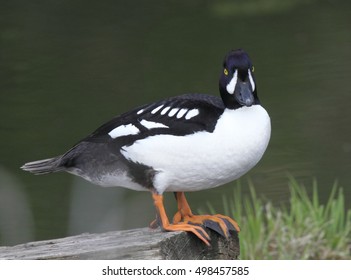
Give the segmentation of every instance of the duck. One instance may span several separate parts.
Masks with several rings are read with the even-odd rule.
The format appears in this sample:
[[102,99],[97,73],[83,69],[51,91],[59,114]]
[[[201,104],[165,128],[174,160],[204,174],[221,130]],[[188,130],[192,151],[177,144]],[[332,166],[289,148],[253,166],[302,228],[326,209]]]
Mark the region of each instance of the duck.
[[[52,158],[25,163],[21,168],[36,175],[58,172],[66,172],[79,176],[92,183],[104,187],[122,187],[137,191],[150,191],[156,211],[156,219],[149,224],[151,228],[161,227],[162,231],[184,231],[193,234],[210,247],[210,237],[205,228],[213,229],[227,238],[234,232],[240,232],[239,225],[233,218],[219,214],[209,215],[198,215],[193,213],[184,193],[214,188],[233,181],[245,174],[259,162],[267,148],[271,133],[270,117],[261,104],[257,94],[257,87],[253,65],[246,51],[242,49],[233,49],[225,55],[219,79],[219,89],[220,97],[206,94],[190,93],[168,98],[141,106],[119,115],[102,125],[63,154]],[[163,201],[165,192],[173,192],[177,202],[177,210],[171,222],[168,218]]]

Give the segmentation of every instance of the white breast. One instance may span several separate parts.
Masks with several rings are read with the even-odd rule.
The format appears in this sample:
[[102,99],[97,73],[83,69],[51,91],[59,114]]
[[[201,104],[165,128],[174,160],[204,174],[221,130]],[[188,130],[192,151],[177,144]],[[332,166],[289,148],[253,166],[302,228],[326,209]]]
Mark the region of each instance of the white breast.
[[185,136],[161,135],[153,136],[136,141],[133,145],[122,147],[122,153],[126,158],[152,167],[158,171],[154,181],[154,185],[158,192],[171,191],[195,191],[214,187],[236,179],[251,169],[261,158],[269,142],[271,129],[269,116],[264,108],[259,105],[244,107],[234,110],[226,109],[218,121],[213,132],[198,132]]

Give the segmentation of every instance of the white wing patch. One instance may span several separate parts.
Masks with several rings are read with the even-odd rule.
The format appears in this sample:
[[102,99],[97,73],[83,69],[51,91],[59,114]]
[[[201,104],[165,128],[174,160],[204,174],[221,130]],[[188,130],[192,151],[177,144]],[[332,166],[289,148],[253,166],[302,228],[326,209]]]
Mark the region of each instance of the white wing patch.
[[179,108],[175,108],[171,109],[171,110],[168,115],[169,117],[173,117],[179,110]]
[[227,84],[226,88],[228,93],[230,94],[234,94],[235,87],[237,83],[238,70],[235,70],[233,77],[229,83]]
[[189,110],[186,115],[185,118],[187,120],[188,120],[198,115],[199,114],[199,110],[197,109],[191,109],[193,110]]
[[176,117],[179,119],[183,117],[188,110],[189,109],[183,109],[185,108],[181,109],[178,113]]
[[[189,120],[196,116],[200,113],[199,109],[195,109],[181,108],[177,107],[172,109],[170,106],[161,105],[153,109],[149,112],[154,115],[158,113],[161,115],[166,115],[171,118],[175,117],[178,119],[185,118],[185,120]],[[108,133],[111,138],[115,139],[119,137],[131,135],[136,135],[140,133],[138,127],[130,123],[131,124],[121,125],[113,129]],[[138,120],[141,125],[150,130],[157,128],[171,128],[163,123],[141,119],[143,120]],[[145,112],[145,109],[141,109],[135,113],[139,115]]]
[[151,111],[151,114],[154,114],[158,112],[164,105],[161,105],[157,107]]
[[169,127],[161,123],[154,122],[145,120],[141,120],[140,123],[142,125],[146,128],[148,129],[159,128],[169,128]]
[[123,136],[130,135],[134,135],[139,133],[140,132],[138,128],[135,126],[131,124],[126,124],[128,125],[122,125],[115,128],[108,133],[110,136],[110,137],[114,139]]
[[159,114],[164,115],[168,112],[171,107],[167,106],[169,107],[164,108],[161,112],[161,113]]

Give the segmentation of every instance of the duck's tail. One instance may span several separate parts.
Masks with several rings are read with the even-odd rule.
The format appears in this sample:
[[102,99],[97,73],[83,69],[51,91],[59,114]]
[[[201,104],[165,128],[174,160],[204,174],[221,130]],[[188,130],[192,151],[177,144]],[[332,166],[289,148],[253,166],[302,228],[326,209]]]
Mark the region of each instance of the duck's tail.
[[36,175],[48,174],[49,173],[55,172],[62,171],[65,169],[61,164],[62,155],[57,157],[41,160],[26,163],[20,168],[26,171],[30,172]]

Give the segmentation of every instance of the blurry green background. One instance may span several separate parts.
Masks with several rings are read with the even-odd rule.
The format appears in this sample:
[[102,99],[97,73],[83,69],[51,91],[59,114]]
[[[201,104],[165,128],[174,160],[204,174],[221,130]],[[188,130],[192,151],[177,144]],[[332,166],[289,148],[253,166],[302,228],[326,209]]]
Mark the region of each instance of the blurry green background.
[[[245,193],[248,179],[254,183],[257,193],[278,204],[288,200],[288,173],[296,177],[298,181],[308,183],[317,178],[322,199],[326,199],[335,180],[344,188],[349,208],[351,204],[351,94],[350,80],[351,66],[351,2],[347,0],[262,0],[122,1],[111,0],[97,1],[48,0],[44,1],[0,0],[0,245],[11,245],[27,241],[56,238],[87,232],[100,232],[146,226],[155,217],[150,193],[132,191],[121,188],[101,188],[68,174],[54,174],[43,176],[35,176],[18,169],[25,162],[59,155],[110,118],[139,105],[183,93],[196,92],[218,95],[218,80],[223,57],[228,50],[241,47],[249,53],[254,63],[259,97],[272,118],[272,138],[267,151],[259,165],[241,179]],[[188,198],[194,210],[204,207],[208,201],[217,209],[221,209],[222,195],[232,194],[236,182],[216,189],[189,194]],[[175,208],[173,195],[167,194],[167,206],[170,217]]]

